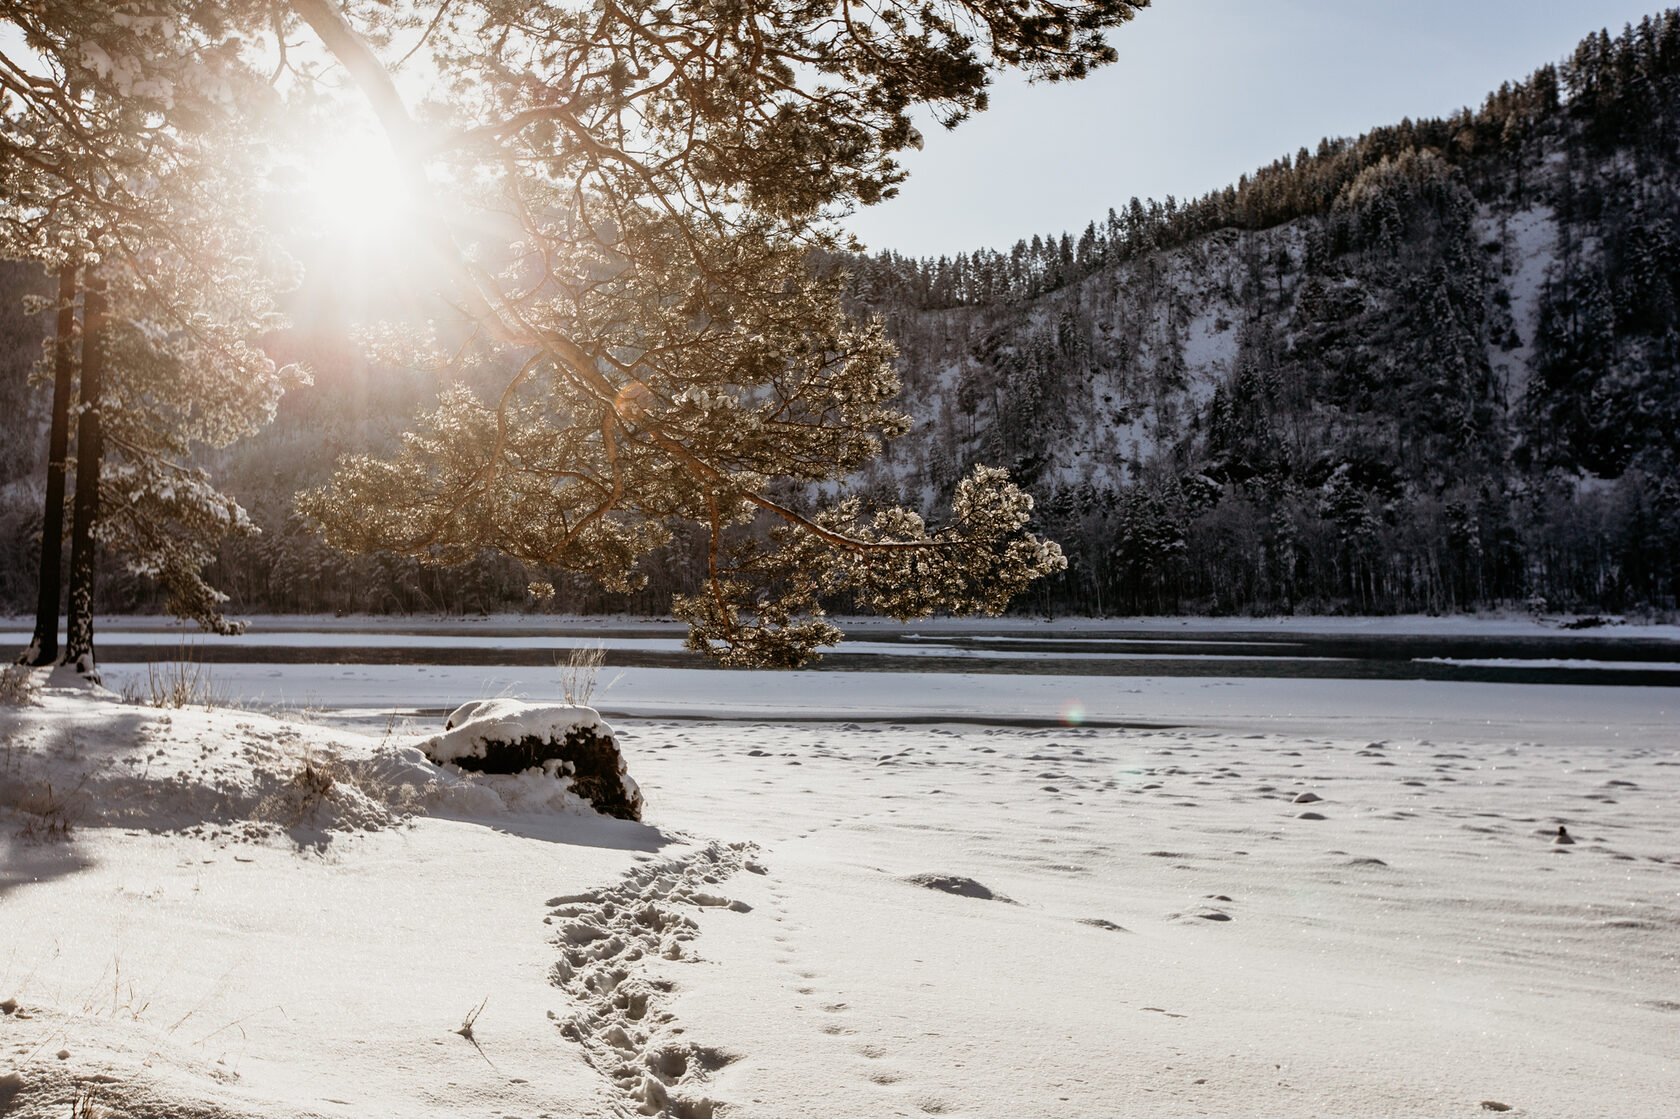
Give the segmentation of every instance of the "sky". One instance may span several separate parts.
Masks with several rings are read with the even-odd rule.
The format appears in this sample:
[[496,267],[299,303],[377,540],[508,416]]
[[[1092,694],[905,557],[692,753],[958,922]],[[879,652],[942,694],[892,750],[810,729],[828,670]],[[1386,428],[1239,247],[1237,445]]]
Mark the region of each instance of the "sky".
[[1659,0],[1231,0],[1157,0],[1109,37],[1120,59],[1081,82],[1033,85],[1012,79],[996,83],[990,108],[950,132],[924,125],[925,147],[902,161],[911,175],[896,199],[860,212],[847,224],[873,250],[889,248],[914,256],[936,256],[987,247],[1006,249],[1021,237],[1082,228],[1132,198],[1194,197],[1235,182],[1240,175],[1328,136],[1352,135],[1403,119],[1443,116],[1464,105],[1478,106],[1491,89],[1564,57],[1588,32],[1621,27],[1663,7]]

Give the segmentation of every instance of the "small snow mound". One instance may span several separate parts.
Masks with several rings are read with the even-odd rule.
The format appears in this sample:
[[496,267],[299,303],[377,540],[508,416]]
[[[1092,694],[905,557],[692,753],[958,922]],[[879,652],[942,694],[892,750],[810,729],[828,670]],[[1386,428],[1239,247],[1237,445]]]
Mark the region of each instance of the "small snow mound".
[[500,698],[467,702],[455,709],[445,720],[446,733],[425,742],[423,748],[428,756],[440,763],[469,758],[484,758],[488,746],[532,738],[546,744],[562,742],[574,731],[603,729],[610,736],[610,731],[593,708],[569,705],[537,705],[509,699]]
[[58,664],[46,673],[44,681],[36,677],[40,686],[60,694],[89,696],[105,699],[121,698],[116,693],[104,687],[96,671],[83,671],[71,664]]
[[512,775],[521,787],[501,790],[504,801],[511,792],[528,805],[542,800],[543,790],[559,787],[587,800],[599,814],[639,821],[644,800],[635,781],[631,778],[612,730],[592,708],[569,705],[537,705],[509,699],[472,701],[457,708],[447,719],[445,733],[422,742],[419,749],[434,762],[488,774]]
[[909,876],[903,879],[907,883],[959,896],[985,900],[993,900],[1013,904],[1013,900],[992,890],[972,878],[932,873],[922,873]]

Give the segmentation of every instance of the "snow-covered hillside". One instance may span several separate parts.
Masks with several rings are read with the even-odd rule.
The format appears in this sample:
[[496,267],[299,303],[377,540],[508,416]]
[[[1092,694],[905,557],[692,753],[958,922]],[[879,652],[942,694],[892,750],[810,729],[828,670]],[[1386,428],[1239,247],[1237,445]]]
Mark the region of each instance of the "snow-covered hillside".
[[[1324,220],[1306,218],[1259,231],[1229,229],[1099,271],[1024,304],[1001,307],[959,307],[915,313],[889,310],[906,387],[902,406],[920,421],[913,435],[892,446],[878,482],[901,485],[911,492],[970,460],[1026,462],[1036,490],[1044,495],[1081,486],[1115,490],[1135,480],[1140,470],[1201,442],[1216,389],[1232,387],[1242,368],[1257,369],[1289,353],[1312,311],[1301,304],[1313,274],[1368,311],[1399,298],[1392,268],[1368,270],[1354,263],[1340,275],[1309,266],[1309,239],[1324,236]],[[1472,228],[1490,320],[1476,354],[1496,377],[1503,409],[1519,408],[1536,360],[1542,292],[1562,272],[1557,216],[1548,204],[1502,201],[1478,207]],[[923,486],[930,504],[937,491]],[[1318,442],[1302,432],[1303,446]]]
[[[863,481],[881,496],[907,494],[934,516],[973,464],[1003,465],[1038,498],[1040,528],[1064,544],[1073,564],[1045,598],[1078,612],[1443,612],[1518,601],[1591,610],[1674,607],[1680,492],[1672,484],[1680,457],[1680,352],[1673,292],[1680,289],[1680,154],[1670,141],[1642,136],[1609,144],[1586,122],[1552,121],[1511,151],[1446,150],[1391,136],[1363,139],[1338,188],[1273,223],[1175,233],[1171,213],[1122,236],[1112,221],[1108,249],[1033,248],[1041,273],[1011,273],[1004,295],[972,294],[1021,259],[983,254],[916,268],[863,261],[858,304],[882,314],[901,349],[905,410],[920,421]],[[1310,194],[1332,153],[1273,168],[1289,189]],[[874,273],[895,268],[910,277],[894,289]]]

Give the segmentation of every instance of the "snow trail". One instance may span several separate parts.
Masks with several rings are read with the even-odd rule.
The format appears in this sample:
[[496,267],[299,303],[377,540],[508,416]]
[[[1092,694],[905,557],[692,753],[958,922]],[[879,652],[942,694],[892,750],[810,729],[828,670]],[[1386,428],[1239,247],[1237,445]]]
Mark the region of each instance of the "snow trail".
[[652,960],[691,960],[699,925],[683,909],[724,908],[744,913],[752,907],[714,892],[716,887],[744,867],[762,874],[763,869],[749,857],[757,848],[745,843],[727,844],[714,840],[672,858],[640,863],[613,886],[550,899],[549,919],[559,926],[553,941],[562,951],[550,973],[551,981],[574,999],[577,1009],[560,1024],[563,1035],[580,1044],[585,1061],[610,1081],[616,1115],[668,1116],[672,1119],[712,1119],[721,1105],[701,1091],[710,1074],[733,1060],[731,1055],[686,1041],[666,1003],[676,984],[648,973]]

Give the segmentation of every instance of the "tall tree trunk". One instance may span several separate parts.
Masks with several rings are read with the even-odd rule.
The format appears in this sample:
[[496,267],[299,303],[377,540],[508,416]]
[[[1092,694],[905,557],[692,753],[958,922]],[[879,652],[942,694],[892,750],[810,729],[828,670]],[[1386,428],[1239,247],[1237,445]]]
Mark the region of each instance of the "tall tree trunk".
[[69,406],[74,384],[73,378],[76,280],[77,268],[67,264],[59,275],[59,298],[55,327],[54,372],[46,488],[38,584],[38,607],[33,639],[18,661],[31,667],[55,663],[58,653],[58,628],[62,590],[62,555],[68,446]]
[[91,277],[83,297],[83,331],[77,447],[76,486],[73,513],[68,617],[64,661],[96,684],[100,679],[93,650],[93,596],[96,554],[94,532],[100,513],[99,488],[103,443],[101,425],[102,383],[105,370],[104,335],[106,302],[101,282]]

